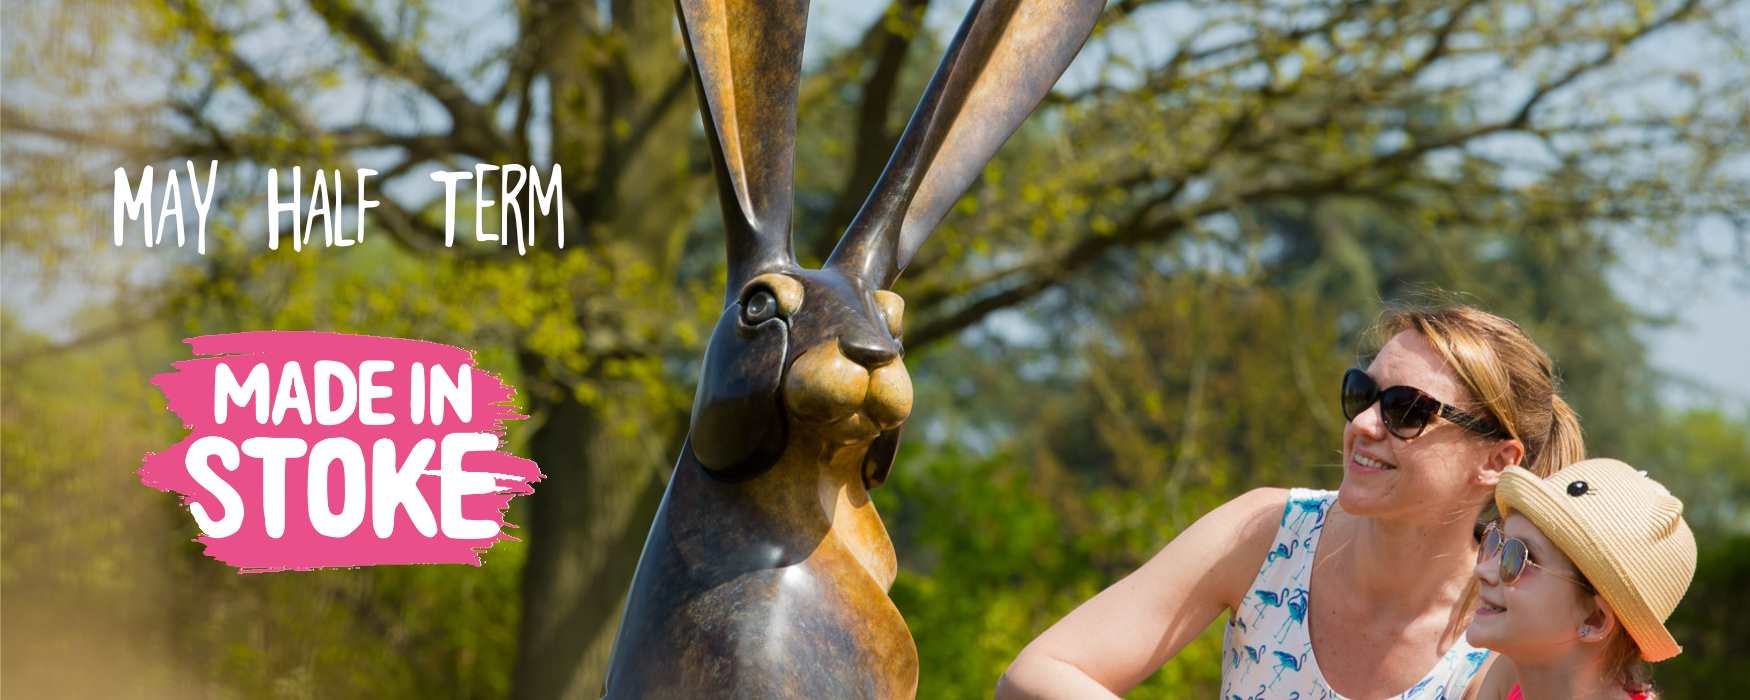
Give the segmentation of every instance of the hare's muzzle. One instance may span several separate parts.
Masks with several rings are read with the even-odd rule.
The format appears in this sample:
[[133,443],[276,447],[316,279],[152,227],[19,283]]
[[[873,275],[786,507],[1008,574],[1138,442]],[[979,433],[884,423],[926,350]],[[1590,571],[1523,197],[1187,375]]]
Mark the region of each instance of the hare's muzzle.
[[913,398],[911,382],[902,360],[896,356],[885,358],[886,362],[871,369],[847,357],[837,342],[827,341],[809,349],[794,361],[784,381],[784,400],[793,420],[823,428],[833,440],[850,442],[871,440],[881,432],[899,427],[909,415]]

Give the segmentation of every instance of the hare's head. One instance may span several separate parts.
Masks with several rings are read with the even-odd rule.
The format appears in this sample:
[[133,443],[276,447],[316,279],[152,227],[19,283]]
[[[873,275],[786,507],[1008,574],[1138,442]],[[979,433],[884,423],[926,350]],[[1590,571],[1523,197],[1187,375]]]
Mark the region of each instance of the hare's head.
[[876,185],[823,267],[807,270],[795,261],[790,242],[794,131],[807,0],[677,0],[713,156],[727,238],[729,271],[724,311],[709,341],[692,415],[689,445],[701,464],[719,478],[740,479],[760,474],[774,463],[790,434],[802,428],[838,444],[870,444],[862,476],[871,489],[884,479],[912,402],[911,384],[902,362],[903,300],[888,290],[920,245],[993,154],[1050,89],[1091,32],[1104,0],[980,0],[969,10]]

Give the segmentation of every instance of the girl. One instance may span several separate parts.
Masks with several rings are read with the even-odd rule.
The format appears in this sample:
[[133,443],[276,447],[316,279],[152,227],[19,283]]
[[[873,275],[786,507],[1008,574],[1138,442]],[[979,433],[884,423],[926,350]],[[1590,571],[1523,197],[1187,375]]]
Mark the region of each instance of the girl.
[[1474,572],[1480,586],[1480,604],[1466,636],[1471,644],[1501,652],[1506,658],[1491,666],[1478,696],[1485,700],[1600,699],[1649,698],[1646,664],[1675,656],[1681,649],[1663,624],[1685,592],[1694,574],[1696,551],[1692,533],[1681,516],[1682,503],[1659,484],[1622,462],[1595,458],[1569,466],[1544,479],[1516,466],[1505,470],[1495,496],[1504,520],[1488,527]]

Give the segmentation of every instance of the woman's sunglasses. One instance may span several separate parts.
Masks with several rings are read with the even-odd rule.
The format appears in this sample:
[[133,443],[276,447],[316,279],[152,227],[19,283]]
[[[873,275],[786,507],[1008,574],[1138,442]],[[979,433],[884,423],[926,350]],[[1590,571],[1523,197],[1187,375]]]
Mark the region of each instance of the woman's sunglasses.
[[1390,433],[1406,441],[1421,436],[1436,415],[1468,430],[1489,437],[1506,437],[1505,432],[1491,420],[1474,416],[1437,400],[1417,388],[1399,385],[1382,389],[1364,370],[1350,368],[1343,376],[1341,396],[1342,409],[1347,419],[1352,421],[1377,401],[1380,405],[1383,422]]
[[1505,537],[1498,522],[1491,522],[1486,529],[1479,555],[1479,562],[1485,562],[1499,555],[1499,580],[1502,585],[1513,585],[1522,575],[1527,565],[1536,567],[1546,573],[1572,582],[1590,591],[1592,587],[1582,579],[1557,571],[1531,561],[1527,545],[1522,539]]

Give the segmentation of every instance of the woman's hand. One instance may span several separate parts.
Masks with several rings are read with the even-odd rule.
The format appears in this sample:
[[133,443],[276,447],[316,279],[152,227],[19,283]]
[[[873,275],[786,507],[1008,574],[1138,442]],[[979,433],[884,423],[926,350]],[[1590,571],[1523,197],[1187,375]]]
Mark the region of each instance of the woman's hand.
[[1072,611],[1025,647],[998,682],[997,699],[1114,697],[1135,687],[1178,652],[1225,609],[1236,607],[1260,568],[1286,506],[1287,491],[1269,488],[1252,490],[1210,512],[1181,533],[1147,563]]

